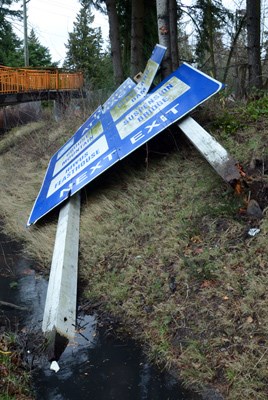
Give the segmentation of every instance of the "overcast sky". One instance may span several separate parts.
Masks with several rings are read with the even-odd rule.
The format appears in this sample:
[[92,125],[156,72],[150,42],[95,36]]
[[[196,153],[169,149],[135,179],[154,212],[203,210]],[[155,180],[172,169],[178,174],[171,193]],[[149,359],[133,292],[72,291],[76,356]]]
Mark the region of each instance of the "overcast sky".
[[[27,4],[27,15],[28,35],[33,28],[41,44],[49,48],[52,57],[52,61],[60,61],[60,66],[65,59],[66,53],[65,43],[66,45],[69,37],[68,33],[73,31],[73,24],[75,21],[81,7],[78,0],[30,0]],[[93,27],[101,27],[104,38],[107,38],[108,34],[108,27],[107,18],[97,13],[96,13]],[[23,22],[19,23],[16,22],[13,26],[16,34],[21,38],[23,38]],[[15,8],[17,8],[19,3],[17,3]],[[21,0],[21,5],[24,2]]]
[[[68,33],[73,31],[73,24],[81,7],[78,0],[29,0],[27,3],[28,27],[28,35],[30,32],[31,28],[33,28],[41,44],[49,48],[52,57],[52,61],[59,61],[61,66],[66,56],[66,51],[65,44],[67,44],[69,36]],[[107,18],[96,12],[93,26],[97,27],[101,27],[104,38],[108,39],[108,25]],[[223,4],[227,7],[232,8],[239,8],[244,0],[223,0]],[[13,26],[16,34],[21,38],[23,38],[23,23],[16,22]],[[183,4],[191,4],[193,0],[184,0]],[[21,8],[24,0],[21,0]],[[18,7],[19,3],[17,3],[16,8]]]

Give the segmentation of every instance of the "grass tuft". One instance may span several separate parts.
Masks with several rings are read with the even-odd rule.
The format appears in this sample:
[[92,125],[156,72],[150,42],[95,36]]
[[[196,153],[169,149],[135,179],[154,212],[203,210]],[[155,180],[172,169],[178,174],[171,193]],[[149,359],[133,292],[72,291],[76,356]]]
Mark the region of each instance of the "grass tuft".
[[[267,235],[268,231],[267,204],[263,202],[264,216],[261,221],[254,221],[239,211],[245,207],[245,198],[249,193],[237,197],[189,143],[184,140],[182,134],[174,132],[172,138],[168,132],[153,140],[149,144],[109,170],[82,191],[79,270],[84,296],[124,321],[127,330],[144,344],[151,359],[177,373],[185,385],[201,389],[206,386],[217,388],[226,399],[267,399],[268,325],[268,299],[267,295],[268,273]],[[55,237],[58,208],[29,230],[25,225],[44,176],[48,161],[53,154],[80,125],[81,121],[68,121],[53,125],[53,129],[40,128],[2,154],[0,160],[2,190],[0,212],[5,222],[5,230],[11,236],[24,241],[25,250],[45,272],[49,271]],[[196,117],[246,169],[256,155],[267,154],[268,143],[266,134],[268,122],[266,113],[261,111],[263,104],[256,104],[259,110],[256,118],[251,104],[230,108],[226,102],[213,103]],[[250,227],[258,227],[261,233],[250,238],[247,233]],[[268,178],[263,173],[261,177],[264,189]]]

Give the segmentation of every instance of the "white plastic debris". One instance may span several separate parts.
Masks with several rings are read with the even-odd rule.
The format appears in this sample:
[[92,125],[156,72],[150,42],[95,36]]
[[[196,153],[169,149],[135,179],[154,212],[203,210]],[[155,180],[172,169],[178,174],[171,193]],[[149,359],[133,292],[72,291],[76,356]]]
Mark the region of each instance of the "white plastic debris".
[[57,373],[60,369],[59,365],[58,365],[57,361],[52,361],[51,365],[50,366],[50,370],[52,370]]
[[250,230],[249,228],[248,234],[253,237],[259,233],[260,231],[260,229],[258,228],[251,228]]

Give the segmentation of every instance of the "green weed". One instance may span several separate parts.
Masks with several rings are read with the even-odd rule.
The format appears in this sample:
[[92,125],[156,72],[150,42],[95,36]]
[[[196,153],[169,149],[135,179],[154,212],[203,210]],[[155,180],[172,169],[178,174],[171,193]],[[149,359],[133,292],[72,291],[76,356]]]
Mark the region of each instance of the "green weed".
[[0,336],[0,379],[1,383],[0,390],[0,399],[4,399],[9,400],[18,399],[31,400],[30,381],[30,373],[22,367],[22,362],[20,352],[16,343],[18,338],[13,333],[9,334],[5,333]]
[[213,124],[213,127],[221,132],[221,137],[235,134],[238,130],[243,130],[245,126],[245,122],[242,120],[237,112],[231,113],[226,110],[220,114],[215,120]]
[[266,95],[262,95],[261,97],[256,100],[253,100],[248,103],[245,109],[244,115],[247,117],[251,118],[253,121],[257,121],[260,117],[267,117],[268,115],[268,96]]

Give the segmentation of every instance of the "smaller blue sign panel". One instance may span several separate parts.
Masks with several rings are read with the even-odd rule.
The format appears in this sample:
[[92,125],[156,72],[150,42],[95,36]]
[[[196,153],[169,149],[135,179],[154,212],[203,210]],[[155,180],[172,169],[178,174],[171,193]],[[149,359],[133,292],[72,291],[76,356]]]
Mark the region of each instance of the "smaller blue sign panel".
[[78,130],[74,135],[52,158],[49,164],[44,181],[29,218],[28,226],[34,223],[52,209],[86,185],[118,161],[122,159],[170,125],[174,123],[217,92],[222,88],[222,84],[187,64],[184,64],[152,90],[148,91],[164,54],[165,48],[157,45],[146,67],[142,81],[135,85],[130,79],[125,81],[102,107],[98,108]]

